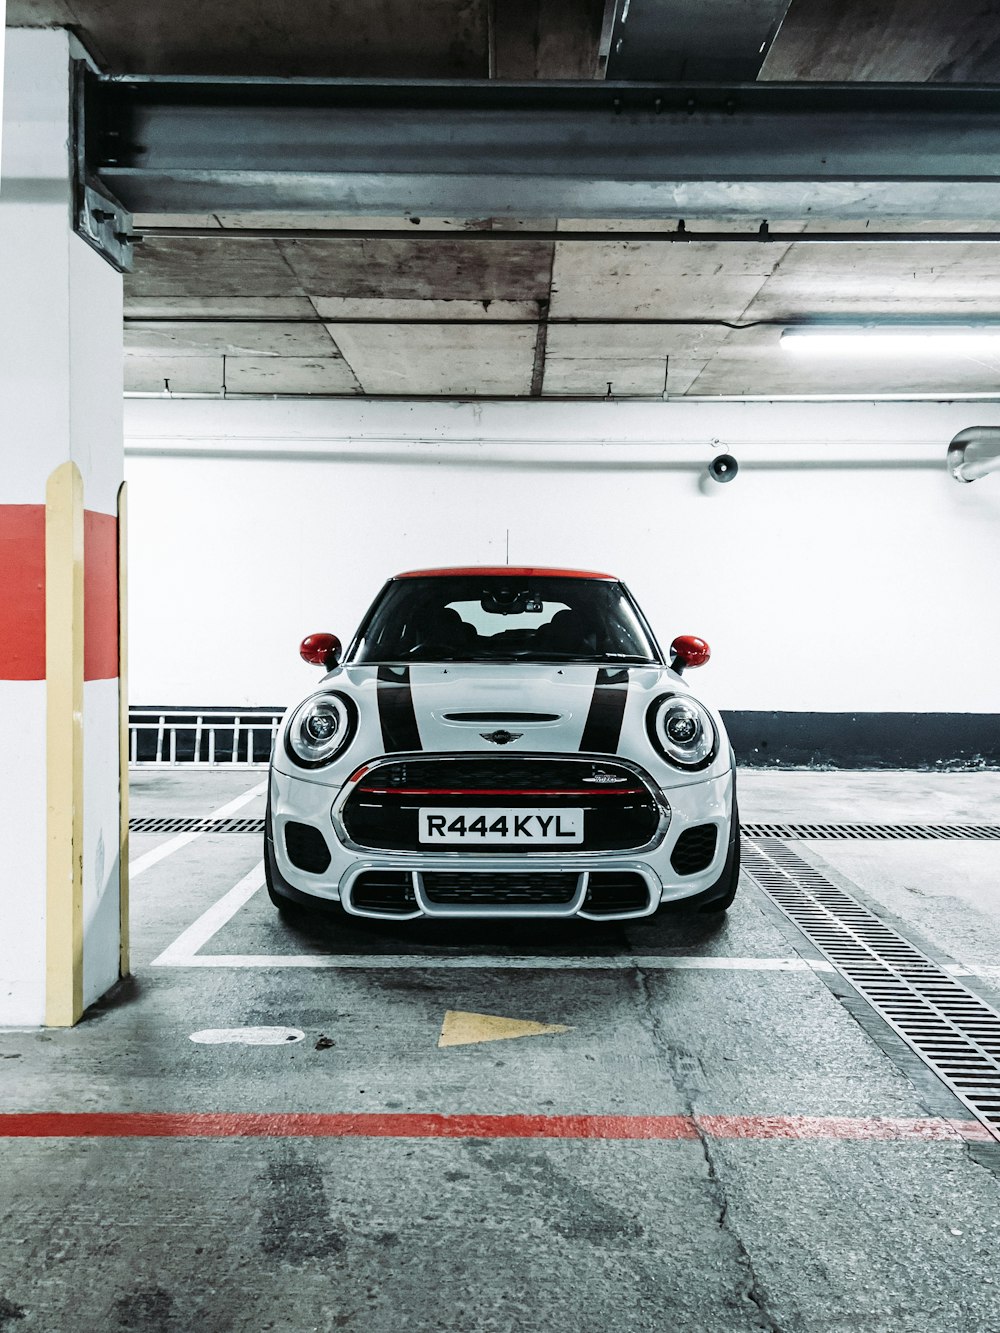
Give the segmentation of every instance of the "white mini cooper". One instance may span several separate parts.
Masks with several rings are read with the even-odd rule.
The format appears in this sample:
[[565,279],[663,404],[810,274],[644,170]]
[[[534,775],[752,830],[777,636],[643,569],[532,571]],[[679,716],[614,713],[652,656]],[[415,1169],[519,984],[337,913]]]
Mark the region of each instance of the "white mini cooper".
[[674,639],[668,662],[627,588],[614,576],[571,570],[503,567],[424,570],[395,576],[382,589],[346,653],[332,634],[312,634],[301,644],[302,657],[326,669],[319,689],[285,714],[271,760],[264,860],[270,897],[278,908],[339,904],[348,914],[373,918],[568,917],[608,920],[647,916],[663,903],[684,900],[704,911],[721,912],[734,900],[740,869],[734,757],[719,715],[691,695],[681,672],[709,660],[708,644],[689,635]]

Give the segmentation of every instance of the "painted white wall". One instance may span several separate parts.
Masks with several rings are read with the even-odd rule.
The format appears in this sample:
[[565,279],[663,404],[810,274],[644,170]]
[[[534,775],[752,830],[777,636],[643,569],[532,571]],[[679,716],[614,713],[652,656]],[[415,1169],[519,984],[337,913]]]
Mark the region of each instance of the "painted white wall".
[[[4,317],[0,335],[0,504],[44,504],[47,478],[64,461],[74,460],[83,475],[85,508],[115,514],[122,471],[122,279],[72,231],[69,150],[69,64],[72,39],[65,30],[7,30],[2,173],[0,177],[0,288]],[[0,987],[0,1022],[40,1023],[44,1015],[46,859],[45,682],[0,682],[0,730],[13,748],[0,767],[0,907],[5,925],[0,932],[0,979],[12,984]],[[109,988],[118,976],[118,748],[117,681],[88,682],[84,692],[84,988],[88,1004]]]
[[[130,486],[131,698],[136,704],[285,704],[311,689],[317,673],[298,660],[297,645],[306,632],[329,629],[347,640],[384,578],[405,568],[506,561],[514,563],[574,566],[614,572],[629,582],[665,645],[678,633],[700,633],[713,645],[713,660],[696,678],[705,695],[724,709],[1000,711],[1000,604],[992,585],[1000,560],[1000,477],[958,485],[944,467],[948,440],[966,425],[1000,423],[996,403],[506,403],[474,404],[129,400],[126,405],[127,474]],[[701,481],[707,460],[726,448],[738,456],[741,474],[725,486]]]
[[[45,893],[36,891],[41,866],[43,888],[46,851],[45,681],[0,681],[0,724],[4,729],[3,763],[0,767],[0,797],[4,812],[0,822],[0,908],[3,924],[0,934],[0,1025],[41,1025],[45,1012]],[[29,818],[28,810],[38,812]]]

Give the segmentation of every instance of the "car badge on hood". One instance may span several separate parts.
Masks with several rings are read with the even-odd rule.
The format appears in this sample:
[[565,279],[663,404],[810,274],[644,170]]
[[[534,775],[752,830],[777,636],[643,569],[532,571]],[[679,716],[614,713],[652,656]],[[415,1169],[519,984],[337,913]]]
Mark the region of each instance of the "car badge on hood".
[[590,777],[583,778],[582,782],[601,784],[621,783],[629,781],[626,777],[622,777],[602,772],[600,772]]
[[503,729],[499,729],[489,733],[480,733],[483,739],[498,745],[506,745],[522,737],[523,733],[513,733]]

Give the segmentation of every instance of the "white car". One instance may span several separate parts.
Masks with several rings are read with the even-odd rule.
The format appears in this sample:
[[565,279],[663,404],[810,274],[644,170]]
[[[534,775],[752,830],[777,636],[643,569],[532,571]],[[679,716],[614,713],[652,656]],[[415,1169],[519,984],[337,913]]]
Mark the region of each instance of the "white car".
[[723,912],[733,900],[740,870],[734,755],[719,714],[692,696],[681,672],[709,660],[708,644],[689,635],[674,639],[668,662],[626,586],[610,575],[572,570],[500,567],[423,570],[394,576],[381,590],[345,655],[333,634],[312,634],[301,644],[302,657],[326,668],[320,687],[284,716],[271,761],[265,843],[267,890],[278,909],[338,904],[350,915],[375,918],[582,918],[605,921],[649,916],[664,903],[684,900],[704,911]]

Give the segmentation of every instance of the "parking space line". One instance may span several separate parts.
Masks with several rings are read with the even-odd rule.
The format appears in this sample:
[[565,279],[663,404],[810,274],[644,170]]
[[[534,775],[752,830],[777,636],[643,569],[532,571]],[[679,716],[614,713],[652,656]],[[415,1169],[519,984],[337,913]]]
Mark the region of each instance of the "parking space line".
[[228,892],[208,909],[153,961],[153,966],[169,966],[188,965],[190,958],[210,940],[260,888],[264,881],[264,868],[262,859]]
[[293,1137],[429,1139],[521,1139],[694,1141],[707,1136],[715,1139],[808,1141],[825,1140],[938,1142],[942,1143],[989,1142],[992,1136],[977,1122],[942,1118],[830,1117],[795,1115],[600,1115],[381,1113],[211,1113],[103,1112],[71,1113],[0,1113],[0,1138],[245,1137]]
[[381,954],[344,955],[328,954],[246,955],[200,953],[209,942],[264,885],[264,869],[262,860],[154,959],[151,966],[181,968],[264,968],[375,969],[552,970],[701,970],[797,972],[833,970],[832,964],[795,957],[744,957],[669,955],[615,955],[545,956]]
[[1000,965],[952,964],[942,964],[942,970],[955,977],[976,977],[986,980],[1000,981]]
[[834,970],[830,963],[799,958],[736,958],[713,956],[664,955],[640,956],[626,954],[611,956],[583,955],[578,956],[472,955],[373,954],[355,955],[308,954],[292,955],[216,955],[186,952],[179,947],[185,940],[184,935],[154,961],[153,966],[211,968],[273,968],[461,970],[657,970],[805,972]]
[[[203,831],[180,834],[148,852],[129,862],[129,876],[131,880],[166,857],[202,836]],[[267,780],[214,811],[208,818],[213,819],[227,817],[247,805],[254,799],[265,793],[267,789]]]

